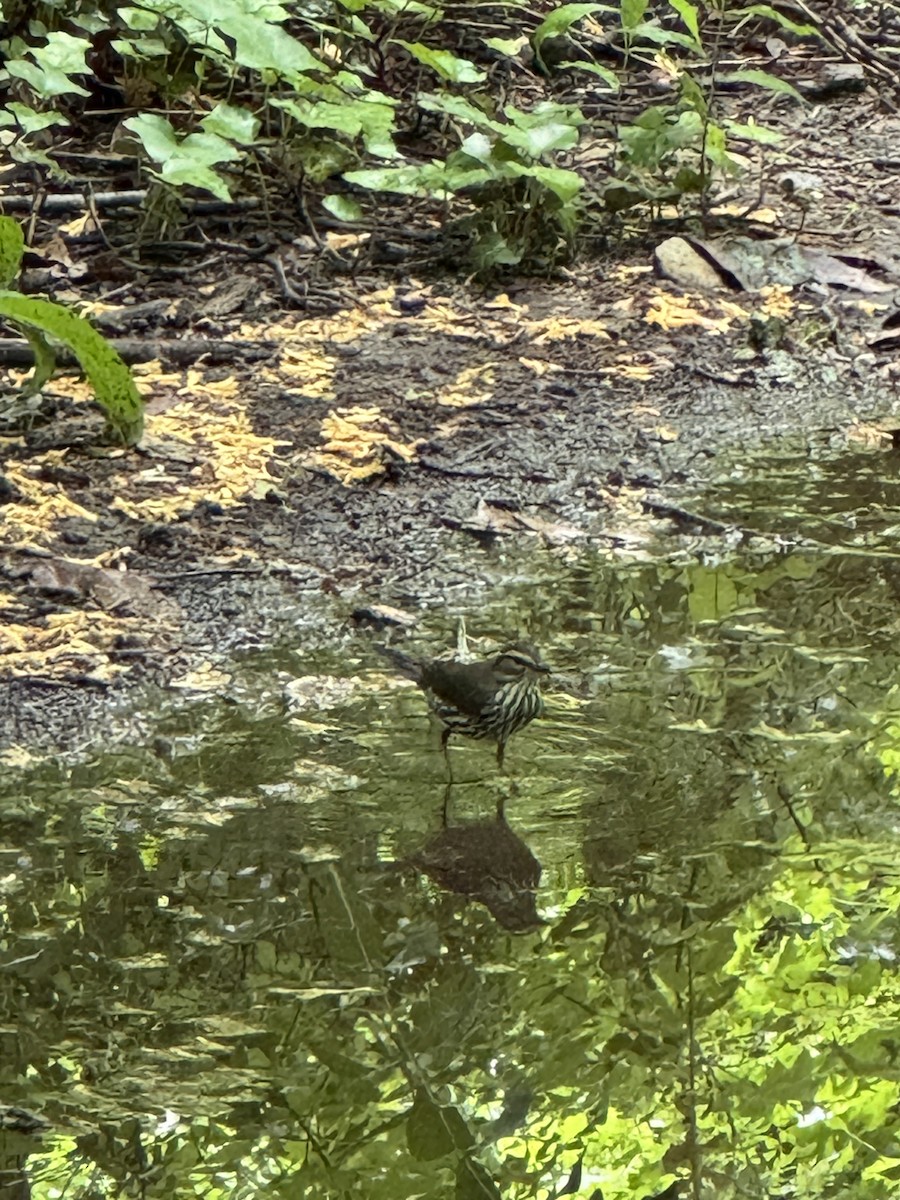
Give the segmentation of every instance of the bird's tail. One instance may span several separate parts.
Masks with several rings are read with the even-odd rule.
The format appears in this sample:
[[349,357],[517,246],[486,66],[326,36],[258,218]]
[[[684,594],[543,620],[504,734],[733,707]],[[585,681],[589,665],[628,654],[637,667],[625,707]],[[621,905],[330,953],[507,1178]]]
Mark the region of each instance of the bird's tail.
[[423,680],[421,663],[403,652],[389,646],[375,645],[378,652],[391,661],[397,670],[406,677],[421,685]]

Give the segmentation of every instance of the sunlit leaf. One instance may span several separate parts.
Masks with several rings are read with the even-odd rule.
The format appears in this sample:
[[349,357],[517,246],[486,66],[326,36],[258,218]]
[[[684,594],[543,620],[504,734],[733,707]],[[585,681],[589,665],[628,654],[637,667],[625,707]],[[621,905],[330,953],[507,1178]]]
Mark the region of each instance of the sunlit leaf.
[[457,56],[448,51],[430,48],[421,43],[412,43],[398,39],[394,39],[395,44],[403,46],[417,61],[433,70],[443,79],[457,83],[473,83],[483,81],[486,77],[484,72],[476,67],[471,61]]

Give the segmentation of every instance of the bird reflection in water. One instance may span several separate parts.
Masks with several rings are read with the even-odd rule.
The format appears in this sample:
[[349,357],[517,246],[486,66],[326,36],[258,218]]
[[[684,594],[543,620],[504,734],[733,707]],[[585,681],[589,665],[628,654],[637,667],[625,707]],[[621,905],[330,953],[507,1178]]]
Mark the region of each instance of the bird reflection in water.
[[512,931],[525,931],[543,923],[536,906],[536,894],[541,874],[541,865],[525,842],[513,832],[501,815],[493,820],[468,822],[444,827],[418,851],[410,855],[406,861],[446,890],[475,899],[487,908],[500,925]]

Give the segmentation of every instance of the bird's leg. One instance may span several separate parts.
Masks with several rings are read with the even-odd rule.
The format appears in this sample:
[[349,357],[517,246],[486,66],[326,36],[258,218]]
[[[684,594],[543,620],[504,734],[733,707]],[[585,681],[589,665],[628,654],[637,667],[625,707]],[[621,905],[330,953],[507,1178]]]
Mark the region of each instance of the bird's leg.
[[442,810],[442,823],[445,828],[448,824],[449,810],[451,795],[453,785],[452,781],[447,783],[445,789]]
[[449,727],[445,727],[442,732],[441,741],[441,748],[446,764],[448,781],[452,786],[453,780],[452,769],[448,746],[449,738],[452,732]]
[[499,770],[503,770],[504,765],[505,741],[499,740],[497,746],[497,762]]

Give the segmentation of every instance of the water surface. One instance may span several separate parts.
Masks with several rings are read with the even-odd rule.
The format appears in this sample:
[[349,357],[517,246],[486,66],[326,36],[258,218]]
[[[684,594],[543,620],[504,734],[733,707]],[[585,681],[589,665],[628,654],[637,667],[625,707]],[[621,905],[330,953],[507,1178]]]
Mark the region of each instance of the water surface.
[[42,1115],[54,1128],[39,1138],[6,1114],[0,1197],[28,1176],[34,1197],[157,1196],[582,1197],[887,1196],[898,1169],[897,796],[898,487],[893,457],[869,451],[805,462],[787,445],[740,462],[690,507],[735,528],[722,539],[674,539],[638,563],[600,550],[495,558],[496,586],[488,595],[425,616],[408,641],[427,653],[452,648],[460,615],[476,648],[526,633],[554,666],[545,717],[511,740],[503,775],[488,744],[453,743],[448,824],[442,824],[447,768],[421,694],[391,675],[367,630],[343,631],[327,656],[290,646],[240,662],[229,695],[160,715],[155,740],[112,753],[10,769],[1,784],[0,1102]]

